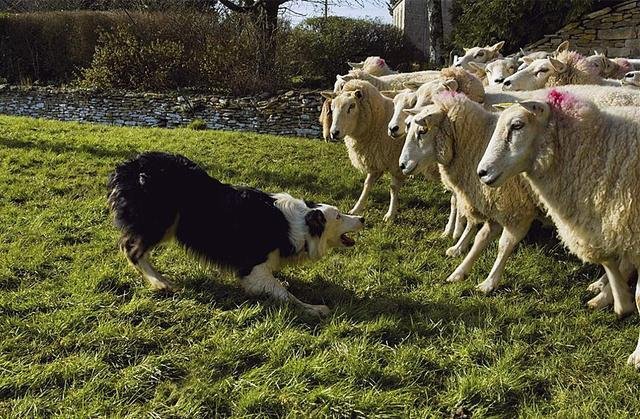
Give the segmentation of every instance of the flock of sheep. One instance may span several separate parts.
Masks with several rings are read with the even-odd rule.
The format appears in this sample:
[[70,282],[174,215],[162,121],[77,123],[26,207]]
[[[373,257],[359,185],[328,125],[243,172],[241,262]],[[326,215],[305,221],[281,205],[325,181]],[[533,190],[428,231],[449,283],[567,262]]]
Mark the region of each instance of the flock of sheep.
[[[635,299],[628,283],[640,266],[640,71],[632,71],[640,62],[634,59],[610,59],[599,53],[585,57],[569,49],[569,42],[564,42],[553,52],[536,52],[503,58],[500,54],[504,41],[491,46],[469,48],[454,66],[440,70],[400,73],[393,72],[382,58],[372,56],[360,63],[349,63],[353,69],[348,74],[337,76],[333,91],[321,92],[325,98],[320,119],[325,140],[344,140],[352,165],[366,174],[363,190],[350,213],[357,214],[364,210],[371,187],[385,172],[391,175],[390,202],[384,221],[392,221],[397,212],[399,189],[409,176],[420,173],[440,182],[452,193],[450,217],[442,235],[452,237],[457,242],[445,252],[450,256],[466,256],[446,281],[459,281],[468,275],[474,263],[491,242],[499,236],[498,254],[488,277],[476,287],[487,294],[497,287],[509,256],[528,231],[534,219],[550,220],[555,226],[564,245],[583,261],[602,265],[606,273],[587,288],[598,295],[588,302],[589,307],[597,309],[613,305],[614,312],[621,317],[640,309],[640,286],[636,287]],[[640,369],[640,340],[628,363]]]

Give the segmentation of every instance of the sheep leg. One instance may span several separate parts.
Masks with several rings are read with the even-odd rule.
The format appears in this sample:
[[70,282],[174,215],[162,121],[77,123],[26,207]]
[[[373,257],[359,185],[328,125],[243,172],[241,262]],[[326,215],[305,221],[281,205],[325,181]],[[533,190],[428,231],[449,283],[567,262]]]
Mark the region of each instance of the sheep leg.
[[633,297],[629,289],[626,279],[619,270],[619,261],[614,259],[602,262],[608,277],[613,297],[614,305],[614,311],[620,319],[634,311],[634,303]]
[[[603,286],[600,292],[593,298],[587,302],[587,306],[591,309],[603,309],[613,304],[613,296],[610,283],[606,273],[600,277],[598,281],[602,281]],[[623,278],[626,278],[627,282],[633,274],[635,269],[633,265],[623,258],[619,265],[620,272]],[[594,283],[590,285],[595,285],[595,281]]]
[[444,238],[448,237],[453,236],[454,232],[456,217],[457,219],[457,214],[456,199],[455,194],[452,194],[450,201],[450,212],[448,221],[443,232],[441,236]]
[[[640,369],[640,337],[639,337],[637,345],[633,353],[628,357],[627,364],[632,366],[636,368],[636,369]],[[637,309],[640,314],[640,281],[636,284],[635,295],[635,300]]]
[[381,177],[382,173],[380,172],[375,172],[371,173],[367,173],[367,174],[360,197],[354,206],[349,212],[351,214],[360,214],[364,209],[366,205],[366,201],[371,189],[377,180]]
[[456,215],[455,225],[453,235],[453,240],[459,240],[468,224],[468,220],[467,219],[462,213],[460,210],[457,210]]
[[487,221],[476,235],[473,245],[471,249],[462,262],[447,279],[447,282],[456,282],[462,280],[470,271],[474,263],[480,255],[501,231],[501,226],[494,222]]
[[447,249],[446,255],[452,257],[457,257],[463,255],[468,250],[472,240],[473,235],[476,233],[476,224],[473,223],[467,220],[465,228],[458,240],[453,246]]
[[392,222],[397,212],[398,201],[398,197],[399,191],[403,183],[402,179],[392,175],[391,179],[390,192],[390,204],[387,212],[382,219],[386,222]]
[[507,259],[512,253],[517,245],[525,236],[531,224],[531,219],[526,222],[524,222],[515,228],[504,228],[499,241],[498,250],[498,254],[491,271],[485,281],[477,285],[476,289],[486,294],[488,294],[496,288],[503,274]]

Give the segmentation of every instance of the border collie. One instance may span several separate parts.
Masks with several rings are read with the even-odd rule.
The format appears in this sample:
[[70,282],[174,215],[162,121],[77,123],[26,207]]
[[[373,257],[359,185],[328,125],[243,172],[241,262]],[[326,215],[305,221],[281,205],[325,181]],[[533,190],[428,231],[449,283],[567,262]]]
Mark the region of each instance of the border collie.
[[130,262],[155,289],[173,291],[173,285],[152,267],[149,258],[151,250],[162,242],[174,239],[188,251],[206,263],[229,269],[236,273],[244,290],[251,295],[266,294],[281,302],[292,302],[313,314],[324,315],[330,311],[326,306],[306,304],[297,299],[273,276],[273,272],[279,270],[282,263],[321,258],[333,247],[352,246],[356,243],[346,234],[362,229],[365,218],[342,214],[336,207],[308,202],[294,198],[285,193],[271,194],[255,189],[224,184],[211,177],[199,166],[183,156],[157,152],[145,152],[117,167],[108,182],[108,202],[117,226],[122,232],[120,247]]

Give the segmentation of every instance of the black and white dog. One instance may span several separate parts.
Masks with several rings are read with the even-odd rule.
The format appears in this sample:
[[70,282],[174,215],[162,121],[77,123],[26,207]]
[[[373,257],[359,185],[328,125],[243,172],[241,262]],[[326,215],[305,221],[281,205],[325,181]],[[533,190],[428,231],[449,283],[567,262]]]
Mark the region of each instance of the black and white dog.
[[364,218],[341,214],[334,206],[309,203],[284,193],[270,194],[255,189],[228,185],[209,176],[202,168],[183,156],[149,151],[119,166],[109,178],[109,205],[115,217],[115,224],[122,232],[120,246],[127,258],[155,289],[173,290],[173,285],[154,269],[149,260],[150,251],[160,243],[174,238],[191,253],[205,262],[233,270],[240,278],[243,289],[252,295],[266,294],[280,301],[293,302],[312,314],[328,314],[327,306],[304,304],[285,289],[273,275],[282,263],[321,258],[331,247],[352,246],[356,243],[345,234],[363,228]]

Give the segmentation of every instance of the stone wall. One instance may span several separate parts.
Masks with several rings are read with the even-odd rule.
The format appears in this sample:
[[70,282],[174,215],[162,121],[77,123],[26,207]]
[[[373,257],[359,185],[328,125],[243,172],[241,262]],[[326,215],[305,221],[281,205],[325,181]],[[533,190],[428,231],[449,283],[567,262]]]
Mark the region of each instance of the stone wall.
[[526,47],[525,51],[541,50],[552,51],[564,40],[570,40],[570,48],[587,55],[592,54],[594,49],[600,52],[605,52],[608,57],[620,57],[635,58],[640,57],[640,0],[624,1],[623,2],[582,16],[578,21],[570,23],[554,34],[547,35],[542,39]]
[[258,97],[232,97],[208,94],[148,93],[136,93],[121,91],[104,91],[50,87],[28,87],[0,85],[0,113],[4,114],[45,118],[67,121],[77,121],[129,126],[149,126],[172,127],[185,126],[195,119],[203,119],[211,129],[243,131],[317,138],[321,138],[321,128],[318,122],[322,101],[319,91],[289,91],[270,97],[266,94]]

